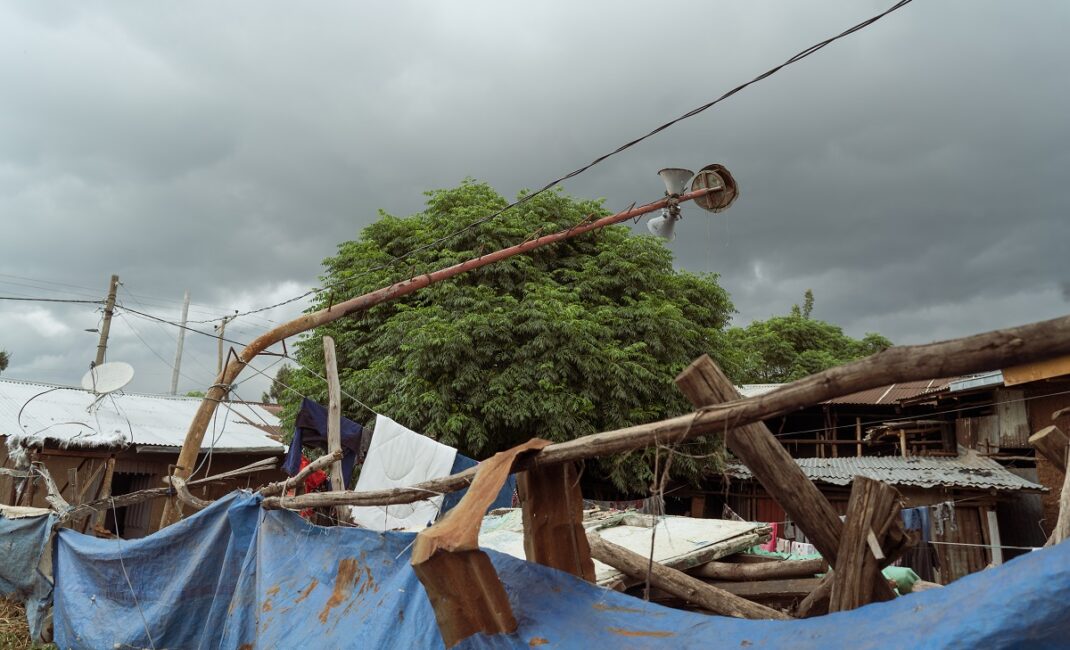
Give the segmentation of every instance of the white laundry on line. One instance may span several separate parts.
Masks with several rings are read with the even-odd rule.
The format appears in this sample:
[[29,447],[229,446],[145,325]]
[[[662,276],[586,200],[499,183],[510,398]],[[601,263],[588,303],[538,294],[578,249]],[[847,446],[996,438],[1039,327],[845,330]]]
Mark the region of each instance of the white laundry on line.
[[[356,491],[367,491],[406,487],[425,481],[450,475],[457,450],[412,431],[385,416],[378,415],[371,443],[356,485]],[[422,529],[437,518],[443,497],[438,496],[430,499],[413,503],[384,506],[354,506],[350,508],[350,516],[355,523],[373,530]]]

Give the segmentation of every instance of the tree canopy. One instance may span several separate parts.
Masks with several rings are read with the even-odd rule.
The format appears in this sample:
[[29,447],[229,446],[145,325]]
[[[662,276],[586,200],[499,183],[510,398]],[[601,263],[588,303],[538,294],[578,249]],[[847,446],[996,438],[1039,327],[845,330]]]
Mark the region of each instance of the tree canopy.
[[10,355],[8,351],[0,349],[0,373],[7,369],[10,361]]
[[283,393],[287,391],[293,379],[293,366],[285,365],[278,369],[273,379],[268,391],[264,392],[261,397],[262,403],[274,403],[278,404],[282,399]]
[[736,379],[742,383],[778,383],[791,381],[874,353],[892,346],[892,342],[879,334],[868,333],[860,340],[847,336],[839,326],[811,318],[814,301],[813,292],[807,289],[802,307],[794,304],[788,316],[776,316],[763,321],[755,321],[747,326],[729,329],[727,336],[736,355]]
[[[676,374],[702,352],[725,361],[724,330],[734,309],[714,275],[673,270],[671,252],[653,236],[634,236],[626,226],[614,226],[482,268],[323,327],[296,344],[299,363],[323,374],[322,335],[335,337],[342,391],[409,427],[479,459],[535,436],[557,441],[677,415],[691,410],[672,382]],[[319,309],[398,281],[578,223],[590,216],[607,214],[600,202],[574,199],[560,192],[544,194],[441,243],[436,240],[505,206],[506,200],[485,184],[469,180],[454,188],[428,192],[425,210],[404,219],[386,214],[324,261],[324,291],[310,309]],[[653,477],[654,449],[586,465],[585,472],[609,480],[623,492],[646,492]],[[719,440],[700,440],[673,462],[674,476],[693,479],[720,466],[723,448]],[[289,377],[295,390],[326,403],[325,383],[299,368]],[[342,411],[353,420],[371,422],[371,413],[347,396]],[[283,390],[284,417],[292,418],[299,395]],[[396,257],[413,251],[402,263],[390,264]]]

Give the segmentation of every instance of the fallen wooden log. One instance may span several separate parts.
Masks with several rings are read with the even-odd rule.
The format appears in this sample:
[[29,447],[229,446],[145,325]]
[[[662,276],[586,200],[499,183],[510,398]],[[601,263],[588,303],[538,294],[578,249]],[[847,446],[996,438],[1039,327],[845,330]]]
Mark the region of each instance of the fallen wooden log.
[[803,598],[819,586],[821,579],[814,577],[798,578],[748,581],[744,582],[730,581],[707,582],[712,586],[743,598],[751,600]]
[[201,510],[211,505],[211,501],[199,499],[190,492],[185,481],[177,476],[168,476],[163,479],[174,487],[178,499],[183,503],[197,510]]
[[790,560],[751,564],[735,563],[712,561],[689,570],[688,573],[696,577],[725,581],[745,581],[811,577],[820,573],[827,573],[829,566],[827,561],[822,558],[794,561]]
[[[538,465],[556,464],[622,453],[658,444],[669,445],[707,434],[718,433],[788,413],[816,403],[891,383],[975,373],[1070,353],[1070,316],[932,344],[893,347],[861,360],[830,369],[788,384],[762,395],[702,409],[694,413],[664,420],[586,436],[549,446],[533,458],[518,459],[511,470],[516,473]],[[404,488],[360,493],[350,491],[302,495],[289,500],[285,507],[298,508],[341,505],[390,505],[414,502],[467,487],[476,473],[473,468],[464,472]],[[264,508],[283,508],[277,496],[264,500]]]
[[740,618],[755,619],[789,619],[787,615],[768,607],[752,602],[723,590],[711,586],[687,574],[664,566],[629,550],[605,540],[594,531],[587,534],[592,557],[619,570],[632,577],[645,580],[649,572],[650,584],[655,587],[714,613]]

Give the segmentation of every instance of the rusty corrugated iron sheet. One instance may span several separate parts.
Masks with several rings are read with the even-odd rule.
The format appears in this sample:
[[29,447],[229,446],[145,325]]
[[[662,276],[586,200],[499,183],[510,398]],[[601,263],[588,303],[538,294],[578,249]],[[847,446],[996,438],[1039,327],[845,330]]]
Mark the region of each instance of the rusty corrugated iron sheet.
[[[795,460],[812,481],[838,485],[849,485],[856,474],[895,485],[905,485],[929,488],[935,486],[1005,491],[1045,491],[1045,487],[1013,474],[991,459],[972,454],[955,458],[889,456],[885,457],[870,456],[838,458],[799,458]],[[726,473],[731,477],[743,479],[754,478],[749,469],[741,463],[733,462],[726,467]]]

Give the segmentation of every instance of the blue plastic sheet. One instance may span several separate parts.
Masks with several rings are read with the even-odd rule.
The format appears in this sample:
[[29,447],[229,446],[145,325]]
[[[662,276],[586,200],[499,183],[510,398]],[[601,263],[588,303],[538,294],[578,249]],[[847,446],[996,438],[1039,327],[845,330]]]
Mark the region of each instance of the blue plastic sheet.
[[0,514],[0,596],[24,603],[31,635],[36,639],[40,638],[42,624],[52,589],[52,584],[38,569],[56,519],[54,514],[43,515],[10,519]]
[[[285,648],[313,646],[328,648],[443,648],[431,606],[408,561],[414,534],[317,527],[286,511],[262,511],[255,496],[232,496],[178,525],[144,539],[122,543],[124,564],[157,648]],[[463,648],[598,648],[840,648],[1025,648],[1064,647],[1070,636],[1070,619],[1063,610],[1070,588],[1070,543],[1020,557],[1001,567],[969,576],[948,586],[838,614],[799,621],[746,621],[673,610],[592,585],[560,572],[488,551],[508,593],[519,627],[515,635],[473,636],[457,646]],[[57,544],[56,618],[57,640],[62,648],[112,648],[117,643],[148,648],[147,636],[117,560],[117,543],[63,531]]]

